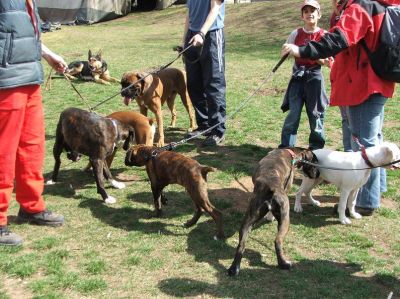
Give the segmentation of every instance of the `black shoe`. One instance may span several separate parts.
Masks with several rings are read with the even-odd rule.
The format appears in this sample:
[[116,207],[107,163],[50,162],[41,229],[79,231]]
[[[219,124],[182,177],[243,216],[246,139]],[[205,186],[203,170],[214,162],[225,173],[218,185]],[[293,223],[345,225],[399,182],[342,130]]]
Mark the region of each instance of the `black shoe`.
[[198,138],[203,137],[201,136],[207,137],[211,135],[211,131],[207,131],[207,132],[203,134],[199,134],[202,132],[208,129],[206,128],[198,128],[192,131],[187,133],[185,137],[186,138],[191,138],[196,139],[192,137],[194,137]]
[[21,245],[23,241],[22,238],[18,235],[9,231],[7,226],[0,226],[0,245],[15,246]]
[[63,225],[64,221],[64,217],[61,215],[55,214],[48,210],[47,209],[41,212],[33,214],[28,213],[22,209],[20,208],[19,212],[18,213],[18,221],[23,222],[27,222],[39,225],[52,226],[59,226]]
[[202,146],[205,147],[212,146],[216,146],[222,142],[224,141],[225,137],[223,134],[220,138],[220,136],[214,134],[209,136],[203,141]]
[[369,216],[373,215],[376,209],[372,208],[368,208],[358,207],[356,205],[355,210],[356,212],[363,216]]
[[[375,209],[373,208],[367,208],[357,207],[356,205],[355,209],[355,213],[356,212],[363,216],[370,216],[374,213]],[[334,207],[334,214],[338,214],[338,204],[335,204]],[[349,209],[347,208],[346,207],[345,214],[348,217],[350,217]]]

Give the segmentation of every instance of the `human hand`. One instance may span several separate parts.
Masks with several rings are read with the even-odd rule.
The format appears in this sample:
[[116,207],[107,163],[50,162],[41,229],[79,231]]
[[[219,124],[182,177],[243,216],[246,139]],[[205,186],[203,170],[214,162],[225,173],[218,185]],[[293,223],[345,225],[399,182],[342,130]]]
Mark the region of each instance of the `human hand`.
[[42,45],[42,56],[53,69],[60,73],[64,73],[68,66],[62,57],[56,54],[49,49],[43,44]]
[[204,35],[200,34],[202,33],[198,33],[194,35],[189,42],[189,44],[191,44],[195,47],[202,46],[204,43]]
[[285,43],[282,47],[281,54],[281,56],[283,56],[287,54],[291,55],[295,57],[300,57],[299,51],[299,47],[293,44],[289,44]]

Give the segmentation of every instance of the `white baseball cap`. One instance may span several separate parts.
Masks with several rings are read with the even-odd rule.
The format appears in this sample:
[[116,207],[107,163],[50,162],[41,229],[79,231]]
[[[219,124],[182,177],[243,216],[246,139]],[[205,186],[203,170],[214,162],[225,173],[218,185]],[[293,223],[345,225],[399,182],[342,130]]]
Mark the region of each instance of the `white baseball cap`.
[[316,8],[318,10],[320,10],[320,5],[317,1],[313,0],[305,0],[301,7],[301,9],[302,11],[305,6],[310,6]]

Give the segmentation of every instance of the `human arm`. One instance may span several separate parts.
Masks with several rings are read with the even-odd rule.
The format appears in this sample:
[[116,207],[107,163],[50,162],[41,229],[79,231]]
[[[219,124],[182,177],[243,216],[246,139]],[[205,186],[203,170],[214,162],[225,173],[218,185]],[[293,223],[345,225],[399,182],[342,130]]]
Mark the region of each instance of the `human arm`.
[[[210,10],[206,19],[202,27],[201,28],[199,33],[195,34],[189,42],[193,44],[193,46],[201,46],[204,42],[205,35],[206,35],[209,29],[217,18],[220,8],[222,4],[223,0],[210,0],[211,3]],[[204,1],[206,0],[201,0]]]
[[58,72],[63,73],[67,67],[67,65],[63,58],[53,52],[42,43],[42,56],[52,68]]
[[[374,25],[372,18],[364,8],[357,4],[353,4],[348,7],[339,20],[336,25],[317,42],[313,41],[309,42],[307,45],[300,47],[290,44],[284,44],[282,48],[282,54],[290,53],[292,55],[296,57],[310,58],[312,59],[325,58],[333,56],[346,49],[357,44],[361,39],[366,38],[367,33],[373,33]],[[372,39],[370,34],[370,43]]]

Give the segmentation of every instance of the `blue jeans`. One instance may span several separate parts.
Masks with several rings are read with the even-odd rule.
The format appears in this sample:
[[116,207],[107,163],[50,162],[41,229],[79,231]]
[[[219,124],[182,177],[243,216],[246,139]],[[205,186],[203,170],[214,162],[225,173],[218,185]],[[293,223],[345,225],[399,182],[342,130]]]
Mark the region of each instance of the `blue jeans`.
[[[384,114],[384,105],[388,99],[380,94],[372,94],[366,101],[359,105],[355,106],[348,106],[348,112],[350,129],[353,135],[359,138],[360,143],[364,145],[367,148],[380,144],[383,140],[382,129]],[[380,200],[381,192],[386,192],[386,173],[384,168],[377,168],[372,169],[370,177],[365,185],[360,190],[357,197],[356,206],[366,208],[378,208],[380,205]],[[352,148],[355,152],[359,150],[359,146],[352,140]]]
[[[286,118],[284,122],[281,134],[281,144],[278,146],[281,148],[287,147],[291,147],[295,146],[296,141],[297,137],[297,133],[300,122],[302,109],[305,103],[305,99],[302,98],[303,90],[304,87],[302,83],[296,83],[293,83],[289,91],[289,105],[290,109]],[[324,124],[325,112],[320,115],[320,117],[316,117],[310,109],[309,110],[305,104],[308,118],[309,122],[310,131],[309,140],[309,147],[313,149],[319,149],[324,147],[325,143]]]

